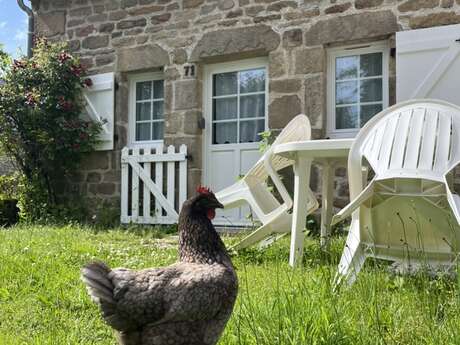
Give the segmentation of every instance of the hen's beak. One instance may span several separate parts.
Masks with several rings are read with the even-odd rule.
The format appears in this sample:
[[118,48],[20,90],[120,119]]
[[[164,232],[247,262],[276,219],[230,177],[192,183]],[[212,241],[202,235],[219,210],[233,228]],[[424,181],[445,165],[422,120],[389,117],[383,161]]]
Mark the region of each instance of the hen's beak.
[[210,202],[208,206],[211,208],[222,208],[223,210],[224,206],[217,200],[217,198],[212,199],[214,200],[210,200]]

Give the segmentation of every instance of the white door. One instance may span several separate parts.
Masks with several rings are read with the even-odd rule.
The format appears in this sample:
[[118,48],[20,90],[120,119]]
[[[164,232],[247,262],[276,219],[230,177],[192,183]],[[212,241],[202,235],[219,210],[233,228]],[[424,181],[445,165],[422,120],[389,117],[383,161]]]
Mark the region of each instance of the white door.
[[[267,59],[252,59],[230,63],[210,65],[205,67],[204,102],[205,124],[204,167],[204,183],[216,192],[233,184],[251,168],[261,156],[259,149],[260,133],[267,129],[267,101],[268,93],[267,70]],[[248,217],[250,213],[249,208],[244,207],[225,211],[218,211],[215,221],[216,224],[227,225],[247,225],[249,221]]]
[[418,98],[431,98],[445,100],[455,104],[460,105],[459,81],[460,77],[460,24],[400,32],[396,33],[396,47],[397,57],[396,61],[397,91],[397,102]]

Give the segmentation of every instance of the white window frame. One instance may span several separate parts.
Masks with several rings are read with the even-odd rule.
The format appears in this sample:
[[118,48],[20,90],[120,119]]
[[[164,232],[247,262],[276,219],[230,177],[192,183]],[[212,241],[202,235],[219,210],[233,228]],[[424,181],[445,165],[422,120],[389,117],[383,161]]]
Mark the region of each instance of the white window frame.
[[335,105],[336,101],[335,96],[336,91],[335,74],[335,61],[337,57],[341,57],[374,53],[382,53],[382,110],[389,106],[389,45],[387,41],[382,41],[369,44],[352,45],[344,47],[330,48],[327,52],[328,56],[327,77],[327,113],[326,136],[333,138],[352,138],[359,132],[360,128],[352,129],[336,129],[336,122]]
[[[268,87],[269,83],[268,76],[268,60],[265,58],[256,58],[252,59],[249,59],[225,63],[221,63],[205,66],[204,72],[205,76],[204,95],[204,109],[206,116],[206,125],[209,129],[205,132],[209,136],[210,144],[214,146],[225,146],[250,144],[254,143],[239,143],[239,142],[227,144],[212,144],[212,127],[213,123],[212,116],[212,102],[213,98],[212,87],[213,82],[212,78],[214,74],[234,72],[241,72],[247,70],[263,68],[265,69],[265,78],[266,76],[265,85],[265,116],[264,131],[268,131],[268,109],[269,91]],[[238,127],[240,122],[238,118]]]
[[[147,73],[132,74],[128,77],[129,87],[129,103],[128,130],[128,140],[129,146],[135,147],[136,146],[160,146],[164,143],[164,139],[158,140],[152,140],[136,141],[136,83],[140,82],[160,80],[164,80],[164,76],[163,72],[151,72]],[[165,129],[165,124],[163,128]]]
[[209,154],[208,150],[211,146],[217,150],[235,149],[235,147],[240,150],[251,149],[259,143],[243,143],[221,144],[212,144],[212,81],[213,74],[241,71],[260,68],[265,68],[266,77],[265,98],[265,118],[264,131],[268,131],[269,113],[268,115],[269,92],[269,66],[267,57],[260,57],[229,62],[205,65],[203,69],[203,112],[205,120],[205,128],[203,132],[204,136],[203,155],[203,166],[204,168],[202,178],[206,184],[209,180],[209,165],[213,163],[209,161]]

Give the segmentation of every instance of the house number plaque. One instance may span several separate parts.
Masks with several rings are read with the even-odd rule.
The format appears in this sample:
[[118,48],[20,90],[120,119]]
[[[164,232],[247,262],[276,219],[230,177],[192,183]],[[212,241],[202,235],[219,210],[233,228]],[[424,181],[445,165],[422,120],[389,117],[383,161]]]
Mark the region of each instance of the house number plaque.
[[186,77],[195,77],[196,73],[196,68],[194,64],[190,64],[192,65],[188,65],[184,66],[184,72]]

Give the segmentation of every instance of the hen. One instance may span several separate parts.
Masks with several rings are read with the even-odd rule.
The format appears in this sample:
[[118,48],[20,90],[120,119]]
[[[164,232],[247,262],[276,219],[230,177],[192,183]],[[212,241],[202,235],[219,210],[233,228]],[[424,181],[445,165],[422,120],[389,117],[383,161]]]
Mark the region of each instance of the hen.
[[237,277],[225,247],[211,222],[215,215],[215,208],[223,208],[212,192],[205,188],[200,187],[197,195],[184,203],[179,217],[179,243],[180,261],[168,267],[135,271],[123,268],[111,269],[102,262],[93,262],[82,268],[82,277],[92,298],[99,306],[106,322],[115,329],[120,345],[161,345],[165,344],[184,345],[207,345],[216,344],[232,312],[237,295],[238,285]]

